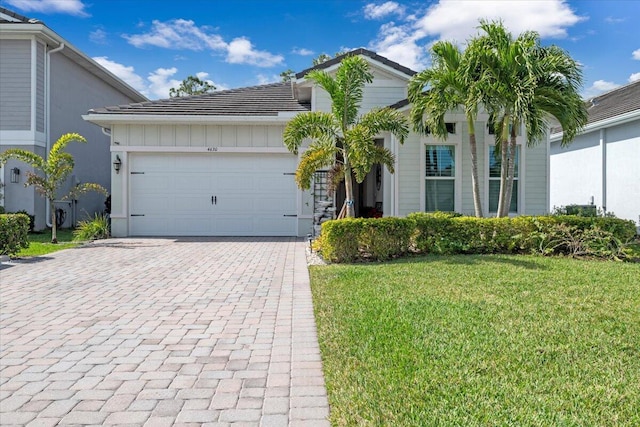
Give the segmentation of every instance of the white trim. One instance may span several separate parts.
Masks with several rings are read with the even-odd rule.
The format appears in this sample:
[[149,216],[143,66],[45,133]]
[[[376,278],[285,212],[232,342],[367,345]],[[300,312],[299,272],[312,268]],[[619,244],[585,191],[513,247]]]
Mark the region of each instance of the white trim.
[[188,123],[189,124],[275,124],[281,125],[289,122],[293,116],[235,116],[231,115],[227,116],[181,115],[153,115],[131,114],[89,114],[80,116],[85,120],[98,125],[110,128],[112,124],[163,124],[167,125]]
[[211,147],[203,146],[199,147],[165,146],[136,146],[110,145],[110,152],[136,152],[159,153],[244,153],[267,154],[292,154],[284,147]]
[[400,169],[399,165],[399,143],[396,137],[392,133],[391,138],[392,144],[395,162],[394,163],[394,171],[392,184],[393,184],[392,200],[393,204],[393,215],[397,217],[400,213],[400,200],[399,202],[400,186],[399,173]]
[[31,94],[31,116],[30,131],[35,133],[37,128],[36,124],[37,100],[37,42],[34,36],[31,39],[31,65],[30,69],[31,73]]
[[34,146],[46,148],[45,134],[40,132],[26,131],[0,131],[0,146],[12,145],[23,146]]
[[[629,112],[605,119],[589,124],[582,129],[578,134],[580,135],[597,130],[608,127],[624,124],[631,121],[635,120],[640,119],[640,109]],[[556,142],[561,141],[563,136],[563,132],[559,132],[550,135],[550,142]]]
[[462,166],[462,143],[445,140],[429,140],[423,136],[421,138],[421,148],[420,171],[421,178],[420,183],[420,211],[426,212],[426,182],[427,178],[426,173],[426,146],[453,146],[455,151],[454,156],[454,163],[455,171],[453,177],[431,177],[436,179],[441,178],[441,180],[449,180],[453,178],[454,182],[454,212],[461,212],[462,208],[462,174],[461,170]]

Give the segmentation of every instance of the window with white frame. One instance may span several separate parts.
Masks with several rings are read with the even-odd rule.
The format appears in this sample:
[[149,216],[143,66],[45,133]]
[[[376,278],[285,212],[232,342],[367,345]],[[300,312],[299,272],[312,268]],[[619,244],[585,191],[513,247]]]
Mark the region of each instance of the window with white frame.
[[455,211],[455,179],[456,175],[455,164],[455,145],[426,145],[425,192],[425,210],[430,212],[433,211]]
[[[495,153],[495,146],[490,146],[488,155],[489,163],[489,211],[493,213],[497,212],[500,192],[501,160],[501,153],[499,152]],[[516,152],[514,170],[514,179],[511,200],[509,210],[510,213],[517,213],[518,207],[519,172],[520,150],[520,146],[516,146]]]

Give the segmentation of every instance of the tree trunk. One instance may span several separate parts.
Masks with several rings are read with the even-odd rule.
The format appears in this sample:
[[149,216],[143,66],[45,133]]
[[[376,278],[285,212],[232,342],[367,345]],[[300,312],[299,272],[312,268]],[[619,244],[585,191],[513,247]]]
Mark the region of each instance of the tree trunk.
[[471,153],[472,177],[472,187],[474,206],[474,212],[476,217],[483,217],[479,186],[478,174],[477,146],[475,132],[474,123],[471,117],[468,117],[470,147]]
[[344,173],[345,185],[345,190],[346,196],[345,200],[346,212],[346,218],[354,218],[355,216],[353,188],[351,169],[346,161],[344,165],[345,169]]
[[49,199],[49,202],[51,214],[52,232],[52,236],[51,243],[56,244],[58,243],[57,238],[57,233],[56,214],[53,199]]
[[511,128],[511,132],[509,146],[509,157],[507,181],[505,196],[506,203],[505,203],[503,215],[501,215],[505,217],[509,215],[512,196],[515,171],[516,151],[516,139],[517,135],[516,130],[516,124],[514,123]]
[[502,125],[503,129],[501,131],[501,164],[500,187],[498,206],[496,216],[501,217],[505,216],[504,213],[504,206],[508,203],[506,200],[506,190],[508,178],[508,135],[509,117],[507,114],[503,120]]

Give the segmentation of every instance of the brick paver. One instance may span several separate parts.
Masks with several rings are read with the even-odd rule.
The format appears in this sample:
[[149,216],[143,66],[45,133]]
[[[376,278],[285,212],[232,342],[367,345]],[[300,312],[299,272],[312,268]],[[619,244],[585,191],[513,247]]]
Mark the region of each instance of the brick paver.
[[294,238],[225,238],[110,239],[25,262],[16,262],[0,265],[0,425],[74,425],[83,424],[159,426],[182,425],[328,426],[329,411],[313,314],[304,242]]

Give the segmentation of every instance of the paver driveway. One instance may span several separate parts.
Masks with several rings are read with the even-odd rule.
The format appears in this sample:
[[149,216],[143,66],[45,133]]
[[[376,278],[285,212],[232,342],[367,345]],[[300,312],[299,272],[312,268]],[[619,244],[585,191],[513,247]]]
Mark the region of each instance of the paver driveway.
[[2,266],[0,273],[0,425],[96,425],[119,424],[159,426],[178,425],[327,426],[328,408],[315,329],[303,241],[293,238],[229,238],[181,239],[113,239],[49,255],[36,261]]

